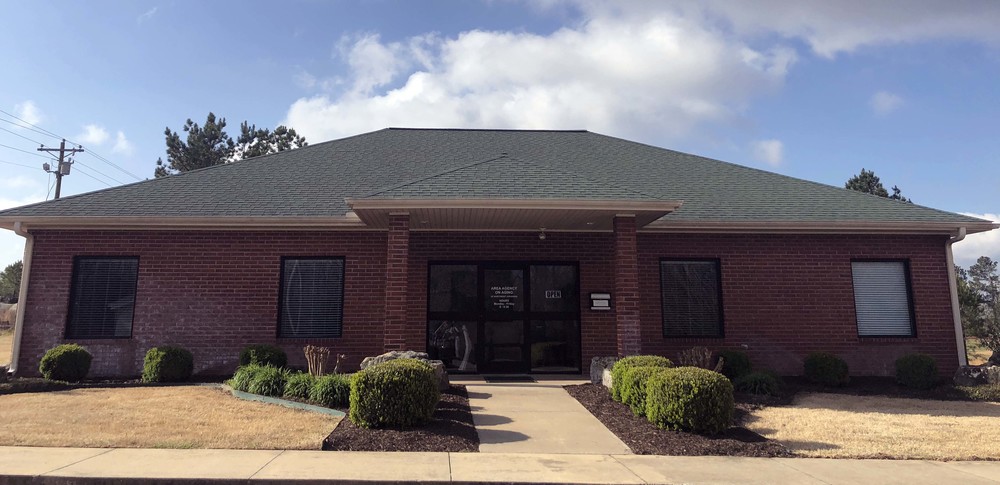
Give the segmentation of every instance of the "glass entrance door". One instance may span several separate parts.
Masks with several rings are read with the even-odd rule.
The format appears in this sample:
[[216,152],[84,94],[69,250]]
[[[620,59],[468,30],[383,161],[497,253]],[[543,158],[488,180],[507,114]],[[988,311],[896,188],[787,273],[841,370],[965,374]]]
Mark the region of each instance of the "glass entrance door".
[[482,319],[481,372],[524,372],[528,371],[525,304],[526,290],[525,272],[523,265],[491,264],[482,266],[483,319]]

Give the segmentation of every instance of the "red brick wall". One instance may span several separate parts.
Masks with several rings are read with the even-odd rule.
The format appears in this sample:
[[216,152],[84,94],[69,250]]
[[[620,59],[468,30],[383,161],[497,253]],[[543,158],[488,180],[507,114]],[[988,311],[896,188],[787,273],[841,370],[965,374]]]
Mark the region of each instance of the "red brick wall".
[[[355,366],[362,357],[382,352],[387,245],[385,232],[202,232],[38,231],[36,235],[19,373],[32,376],[45,349],[62,342],[74,255],[139,255],[139,283],[132,339],[82,341],[95,355],[93,375],[137,375],[146,349],[156,345],[177,344],[193,350],[200,374],[226,374],[234,368],[238,351],[248,343],[277,343],[287,351],[292,365],[305,366],[301,348],[308,343],[332,346],[336,352],[348,354],[347,366]],[[700,344],[714,349],[747,347],[755,364],[787,374],[800,374],[802,356],[813,350],[832,351],[846,358],[854,374],[891,374],[894,359],[905,352],[920,351],[936,356],[943,375],[951,374],[957,365],[943,237],[901,236],[675,235],[639,233],[638,240],[643,351],[674,357],[678,351]],[[424,350],[426,343],[427,262],[434,260],[580,261],[582,349],[584,371],[592,357],[617,354],[614,312],[589,311],[590,292],[614,292],[614,241],[611,233],[549,233],[543,242],[533,233],[493,233],[411,232],[404,339],[406,348]],[[324,340],[276,339],[277,298],[281,256],[346,256],[344,337]],[[678,257],[717,258],[721,260],[726,338],[722,339],[664,339],[661,330],[658,259]],[[918,337],[903,339],[858,339],[856,332],[850,264],[852,258],[909,259]]]
[[[945,255],[945,238],[936,236],[672,235],[639,234],[639,243],[644,351],[674,357],[681,350],[699,345],[714,349],[746,347],[756,366],[773,369],[784,375],[801,374],[803,356],[815,350],[832,352],[846,359],[853,375],[893,375],[895,358],[907,352],[922,351],[936,358],[942,375],[950,376],[958,365]],[[658,259],[680,257],[721,259],[725,339],[682,339],[662,337]],[[908,259],[910,265],[917,332],[917,338],[858,338],[857,333],[851,266],[852,258]]]
[[387,238],[387,249],[385,291],[385,326],[383,346],[385,351],[400,350],[407,350],[407,345],[405,337],[407,325],[407,297],[409,234],[409,215],[398,215],[390,215],[390,226]]
[[[225,374],[234,370],[240,349],[250,343],[279,344],[288,354],[291,365],[305,366],[302,348],[307,343],[332,346],[335,352],[348,354],[348,365],[356,365],[363,356],[378,354],[382,349],[383,306],[386,248],[385,232],[198,232],[36,231],[19,368],[20,375],[36,375],[39,361],[45,350],[63,342],[74,255],[139,255],[139,275],[132,338],[119,340],[76,340],[93,352],[92,376],[138,375],[144,354],[152,346],[170,344],[180,345],[194,352],[196,373]],[[343,338],[334,339],[276,339],[280,260],[282,256],[345,256],[345,302]]]

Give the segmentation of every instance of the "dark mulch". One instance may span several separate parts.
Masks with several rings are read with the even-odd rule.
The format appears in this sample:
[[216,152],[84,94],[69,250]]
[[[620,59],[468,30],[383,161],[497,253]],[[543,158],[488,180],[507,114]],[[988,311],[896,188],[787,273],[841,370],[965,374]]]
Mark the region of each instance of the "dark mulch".
[[[769,440],[743,427],[735,426],[717,435],[709,436],[677,431],[662,430],[644,418],[635,416],[628,407],[613,400],[605,387],[589,384],[565,386],[565,389],[637,454],[648,455],[674,455],[691,456],[708,455],[762,457],[787,457],[794,456],[784,446]],[[738,403],[736,411],[735,423],[740,423],[753,407],[750,403]]]
[[453,384],[450,389],[442,392],[441,399],[430,423],[418,428],[400,429],[364,429],[356,426],[346,417],[323,442],[322,449],[334,451],[412,451],[435,452],[478,452],[479,440],[474,424],[465,386]]

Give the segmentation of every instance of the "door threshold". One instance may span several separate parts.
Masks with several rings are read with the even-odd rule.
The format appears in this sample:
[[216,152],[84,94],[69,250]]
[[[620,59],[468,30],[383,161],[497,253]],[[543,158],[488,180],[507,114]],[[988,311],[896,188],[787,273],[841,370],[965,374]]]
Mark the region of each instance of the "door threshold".
[[531,375],[518,374],[516,375],[483,375],[482,378],[488,383],[509,383],[532,382],[537,382]]

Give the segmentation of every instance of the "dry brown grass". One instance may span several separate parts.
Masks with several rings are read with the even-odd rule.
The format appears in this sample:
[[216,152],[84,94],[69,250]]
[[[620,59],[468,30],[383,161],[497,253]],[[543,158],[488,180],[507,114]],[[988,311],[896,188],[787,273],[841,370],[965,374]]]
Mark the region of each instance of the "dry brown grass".
[[1000,425],[1000,403],[944,401],[815,393],[799,395],[791,406],[769,407],[754,412],[748,419],[747,427],[771,439],[777,440],[796,453],[809,457],[864,458],[886,457],[912,459],[958,460],[963,459],[1000,459]]
[[966,340],[966,345],[968,361],[969,365],[980,365],[985,364],[992,354],[992,351],[982,345],[979,339],[974,337],[968,337]]
[[0,330],[0,365],[6,365],[10,363],[11,359],[13,336],[13,331],[8,329],[9,330]]
[[217,388],[198,386],[101,389],[80,389],[56,392],[15,394],[0,396],[0,445],[87,447],[210,448],[263,449],[319,449],[324,438],[336,427],[339,419],[330,416],[268,404],[240,400]]

